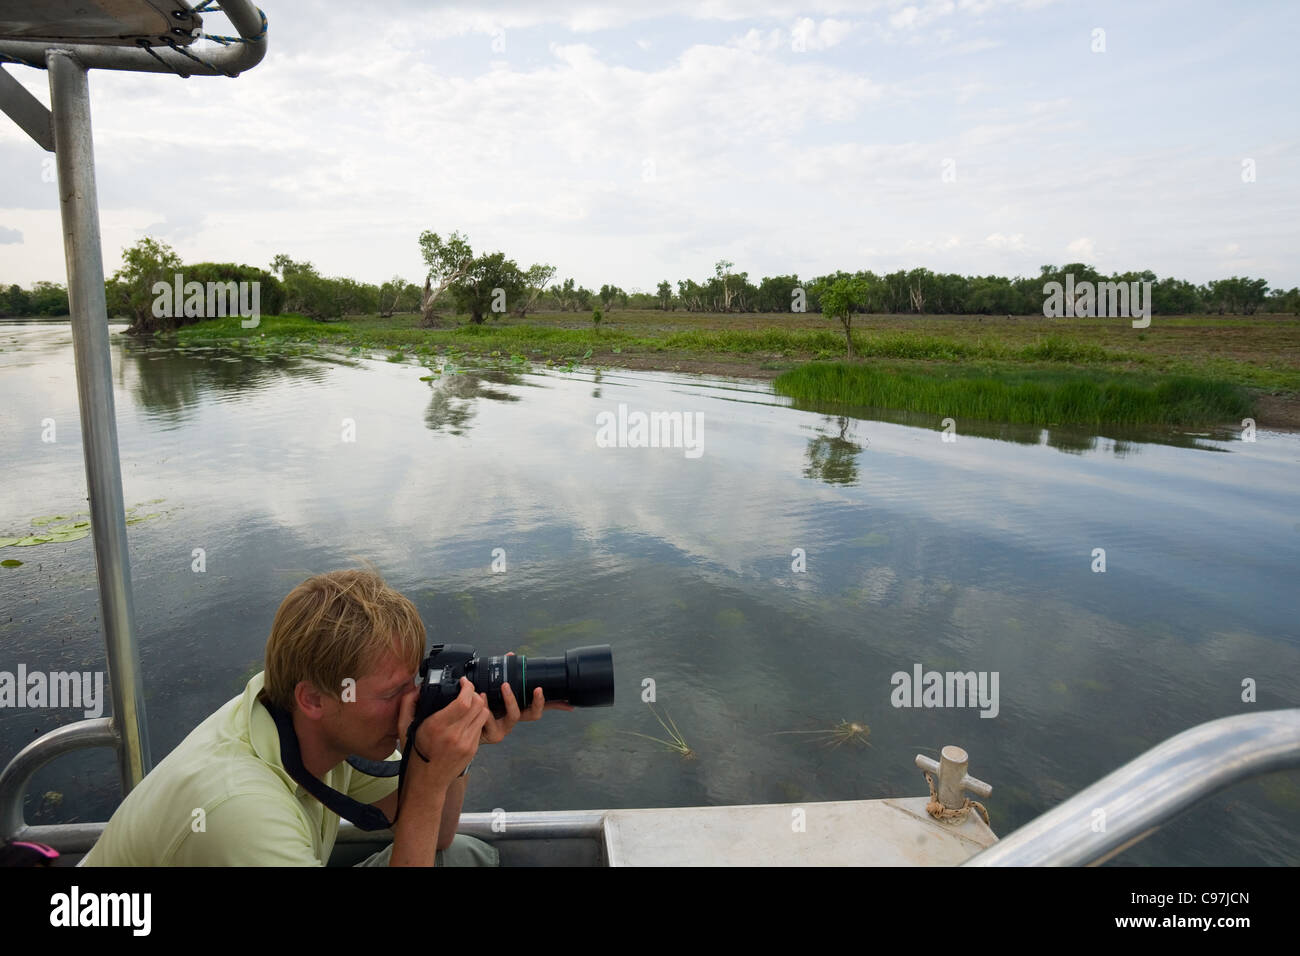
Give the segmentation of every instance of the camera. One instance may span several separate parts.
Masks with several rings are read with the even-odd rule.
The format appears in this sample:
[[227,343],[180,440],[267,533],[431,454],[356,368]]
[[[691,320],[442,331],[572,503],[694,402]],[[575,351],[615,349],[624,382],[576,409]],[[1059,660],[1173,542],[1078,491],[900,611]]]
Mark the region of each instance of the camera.
[[460,691],[459,682],[462,676],[470,679],[477,693],[485,693],[491,713],[498,718],[507,712],[500,685],[507,682],[522,711],[530,705],[535,687],[542,687],[546,701],[564,701],[578,707],[612,706],[614,702],[612,650],[609,645],[587,646],[567,650],[563,657],[528,657],[524,655],[508,655],[480,658],[472,645],[436,644],[421,663],[419,671],[421,687],[412,727],[455,700]]

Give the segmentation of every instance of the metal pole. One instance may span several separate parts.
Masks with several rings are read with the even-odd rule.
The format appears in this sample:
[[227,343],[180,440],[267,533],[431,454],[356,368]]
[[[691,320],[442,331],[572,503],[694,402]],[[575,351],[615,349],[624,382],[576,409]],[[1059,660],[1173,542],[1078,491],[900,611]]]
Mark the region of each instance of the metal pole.
[[124,795],[140,782],[151,767],[139,657],[135,639],[133,603],[115,415],[94,162],[87,69],[68,51],[55,49],[47,54],[54,136],[84,456],[107,655],[108,676],[113,700],[113,727],[118,736],[118,756]]

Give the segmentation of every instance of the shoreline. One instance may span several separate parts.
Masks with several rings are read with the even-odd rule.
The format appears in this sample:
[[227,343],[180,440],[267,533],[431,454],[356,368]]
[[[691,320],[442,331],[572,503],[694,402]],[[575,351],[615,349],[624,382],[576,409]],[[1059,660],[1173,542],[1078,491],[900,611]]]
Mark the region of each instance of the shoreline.
[[[1300,319],[1290,316],[1155,316],[1143,331],[1112,319],[1047,319],[1040,316],[943,316],[866,314],[854,320],[854,365],[894,373],[911,380],[1006,380],[1047,379],[1059,385],[1077,381],[1153,387],[1180,378],[1243,389],[1253,402],[1257,429],[1300,432]],[[159,337],[180,344],[219,343],[259,349],[288,345],[310,349],[326,346],[424,364],[469,358],[486,362],[675,372],[766,381],[805,365],[844,362],[845,339],[842,327],[814,313],[692,313],[645,310],[612,312],[598,327],[580,313],[534,313],[522,319],[509,314],[476,326],[443,317],[437,328],[420,328],[417,315],[355,316],[336,322],[318,322],[297,316],[263,316],[255,329],[242,329],[238,317],[204,320]],[[899,412],[916,411],[905,399],[885,407]],[[1224,417],[1186,424],[1241,425]],[[1165,422],[1126,422],[1160,426]]]

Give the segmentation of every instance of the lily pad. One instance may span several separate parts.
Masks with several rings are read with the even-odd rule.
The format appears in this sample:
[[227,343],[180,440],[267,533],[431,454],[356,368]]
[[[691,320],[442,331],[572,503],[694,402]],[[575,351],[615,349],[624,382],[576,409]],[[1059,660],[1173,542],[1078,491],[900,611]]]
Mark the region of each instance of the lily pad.
[[34,518],[30,522],[32,526],[39,527],[47,525],[57,521],[65,521],[72,516],[66,515],[53,515]]
[[[79,540],[92,535],[92,524],[88,511],[74,514],[63,514],[43,516],[32,519],[30,523],[36,529],[33,533],[15,537],[0,537],[0,547],[26,547],[52,543],[61,543]],[[166,500],[160,498],[132,506],[125,512],[125,523],[129,525],[164,516],[163,512],[138,514],[136,510],[150,504],[157,504]]]
[[84,528],[79,530],[69,530],[45,533],[23,538],[16,541],[13,546],[18,547],[24,547],[50,543],[56,543],[72,541],[87,537],[92,533],[88,525]]

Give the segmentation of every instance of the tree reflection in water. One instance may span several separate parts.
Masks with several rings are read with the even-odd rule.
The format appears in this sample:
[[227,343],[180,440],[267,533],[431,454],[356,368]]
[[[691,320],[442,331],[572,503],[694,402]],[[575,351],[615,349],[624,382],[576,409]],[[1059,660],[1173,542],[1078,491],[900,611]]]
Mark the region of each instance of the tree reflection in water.
[[475,413],[474,400],[483,399],[506,402],[518,402],[520,397],[491,386],[524,384],[521,375],[505,370],[476,370],[457,372],[446,372],[429,383],[432,391],[430,402],[425,412],[425,425],[435,431],[445,430],[458,437],[466,432]]
[[851,439],[856,420],[845,416],[835,418],[827,417],[817,437],[810,439],[806,452],[808,463],[803,472],[804,477],[820,480],[829,484],[854,485],[858,482],[859,470],[857,457],[864,447]]

